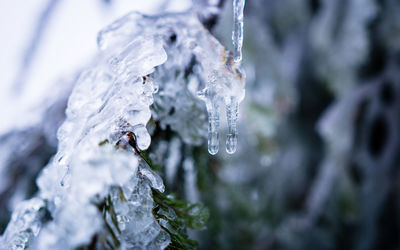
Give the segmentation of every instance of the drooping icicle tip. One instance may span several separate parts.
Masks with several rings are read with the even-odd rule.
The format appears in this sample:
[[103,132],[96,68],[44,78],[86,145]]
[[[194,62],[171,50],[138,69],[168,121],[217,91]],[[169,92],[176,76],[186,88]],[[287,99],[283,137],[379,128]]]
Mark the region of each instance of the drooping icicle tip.
[[[233,62],[239,68],[242,60],[243,30],[243,25],[245,0],[233,0],[233,21],[232,40],[234,49],[233,54]],[[239,100],[234,94],[225,100],[227,121],[228,125],[228,131],[226,141],[226,153],[232,154],[236,152],[237,146],[237,139],[238,135],[237,128],[237,124],[239,108]],[[208,150],[210,154],[215,155],[219,149],[219,138],[218,134],[219,124],[219,106],[217,97],[207,101],[208,102],[207,106],[209,123],[208,128]]]
[[236,153],[238,132],[237,131],[238,110],[239,103],[244,99],[244,73],[240,68],[242,57],[243,33],[243,15],[245,0],[233,0],[233,24],[232,39],[234,50],[232,54],[228,53],[224,56],[225,60],[224,63],[225,67],[212,69],[208,79],[206,88],[199,92],[199,97],[206,102],[208,117],[208,150],[210,154],[214,155],[218,153],[219,149],[219,136],[218,132],[219,128],[219,108],[221,103],[224,102],[226,109],[226,114],[228,126],[228,131],[226,141],[226,152],[230,154]]
[[[245,0],[233,0],[233,21],[232,40],[234,48],[234,62],[240,67],[242,59],[243,33],[243,26],[244,12]],[[236,152],[237,144],[237,124],[239,108],[238,107],[239,103],[236,97],[232,96],[228,102],[226,102],[226,112],[228,124],[228,132],[226,140],[226,149],[227,153],[232,154]]]

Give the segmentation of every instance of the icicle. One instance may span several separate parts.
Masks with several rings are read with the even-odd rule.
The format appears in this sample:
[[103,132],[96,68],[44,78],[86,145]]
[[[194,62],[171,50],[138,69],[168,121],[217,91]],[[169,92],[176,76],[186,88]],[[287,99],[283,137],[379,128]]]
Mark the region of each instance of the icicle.
[[216,96],[214,92],[208,88],[201,90],[200,92],[199,90],[198,96],[206,102],[206,104],[208,115],[208,150],[210,154],[214,155],[218,153],[219,149],[219,132],[218,134],[219,126],[219,105],[220,99]]
[[233,0],[233,23],[232,40],[234,47],[234,60],[236,63],[240,63],[242,59],[242,55],[243,33],[243,21],[244,13],[243,15],[244,10],[245,0]]
[[[215,155],[219,149],[218,131],[219,127],[219,105],[225,100],[228,128],[228,132],[226,140],[226,149],[227,153],[232,154],[236,151],[238,138],[237,133],[238,107],[243,98],[245,93],[244,88],[245,75],[240,66],[242,58],[243,30],[243,13],[245,0],[233,0],[234,18],[232,36],[232,40],[234,47],[233,57],[231,53],[224,51],[222,64],[220,60],[216,62],[211,61],[206,64],[202,64],[203,68],[206,73],[208,78],[206,88],[201,91],[198,96],[206,102],[208,114],[208,150],[210,154]],[[202,52],[196,54],[199,61],[209,60],[204,56],[204,51],[198,50]]]
[[214,155],[218,153],[219,149],[219,136],[218,132],[219,128],[219,105],[217,101],[212,101],[211,103],[211,107],[208,111],[208,118],[209,122],[208,127],[208,150],[210,154]]
[[[242,59],[243,32],[243,26],[244,10],[245,0],[233,0],[233,23],[232,40],[234,48],[234,62],[240,67]],[[237,145],[237,131],[238,109],[239,102],[235,96],[231,96],[229,100],[226,103],[226,111],[228,126],[228,132],[226,140],[226,149],[227,153],[232,154],[236,151]]]
[[228,126],[228,132],[226,142],[226,149],[227,153],[232,154],[236,151],[237,143],[237,130],[238,110],[238,102],[235,97],[231,97],[229,103],[226,103],[226,111]]

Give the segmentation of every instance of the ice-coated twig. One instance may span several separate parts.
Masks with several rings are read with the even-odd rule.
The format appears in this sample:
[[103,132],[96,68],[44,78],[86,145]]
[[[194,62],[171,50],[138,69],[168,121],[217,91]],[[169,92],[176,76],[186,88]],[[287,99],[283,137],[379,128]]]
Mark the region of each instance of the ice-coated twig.
[[212,94],[215,94],[209,89],[207,88],[199,92],[199,97],[203,99],[206,103],[208,115],[208,152],[213,155],[217,154],[219,150],[219,131],[218,133],[219,127],[219,103],[218,96]]

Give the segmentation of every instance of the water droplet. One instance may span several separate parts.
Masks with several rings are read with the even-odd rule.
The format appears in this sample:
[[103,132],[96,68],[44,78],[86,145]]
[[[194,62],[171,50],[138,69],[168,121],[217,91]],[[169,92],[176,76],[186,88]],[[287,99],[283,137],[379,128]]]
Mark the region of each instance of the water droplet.
[[139,149],[141,150],[145,150],[150,146],[151,142],[151,138],[145,126],[143,125],[139,125],[134,128],[134,131],[133,131],[136,137],[136,143]]

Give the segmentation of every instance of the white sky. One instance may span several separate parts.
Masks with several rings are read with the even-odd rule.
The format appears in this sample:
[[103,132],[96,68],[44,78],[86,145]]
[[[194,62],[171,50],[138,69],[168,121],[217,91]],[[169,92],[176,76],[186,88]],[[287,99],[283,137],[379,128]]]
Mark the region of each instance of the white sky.
[[[57,83],[62,84],[60,79],[71,76],[75,72],[89,64],[97,50],[96,43],[97,32],[114,20],[133,10],[149,14],[153,14],[160,11],[159,6],[163,4],[165,0],[114,0],[112,5],[107,7],[98,0],[60,0],[51,16],[47,27],[33,59],[31,67],[22,92],[17,94],[13,94],[12,87],[25,52],[33,35],[40,15],[49,0],[18,0],[8,1],[2,0],[0,4],[0,72],[1,76],[0,85],[0,133],[13,127],[24,127],[34,122],[40,115],[40,105],[44,98],[52,92]],[[189,8],[192,0],[169,0],[167,8],[162,11],[181,11]]]

